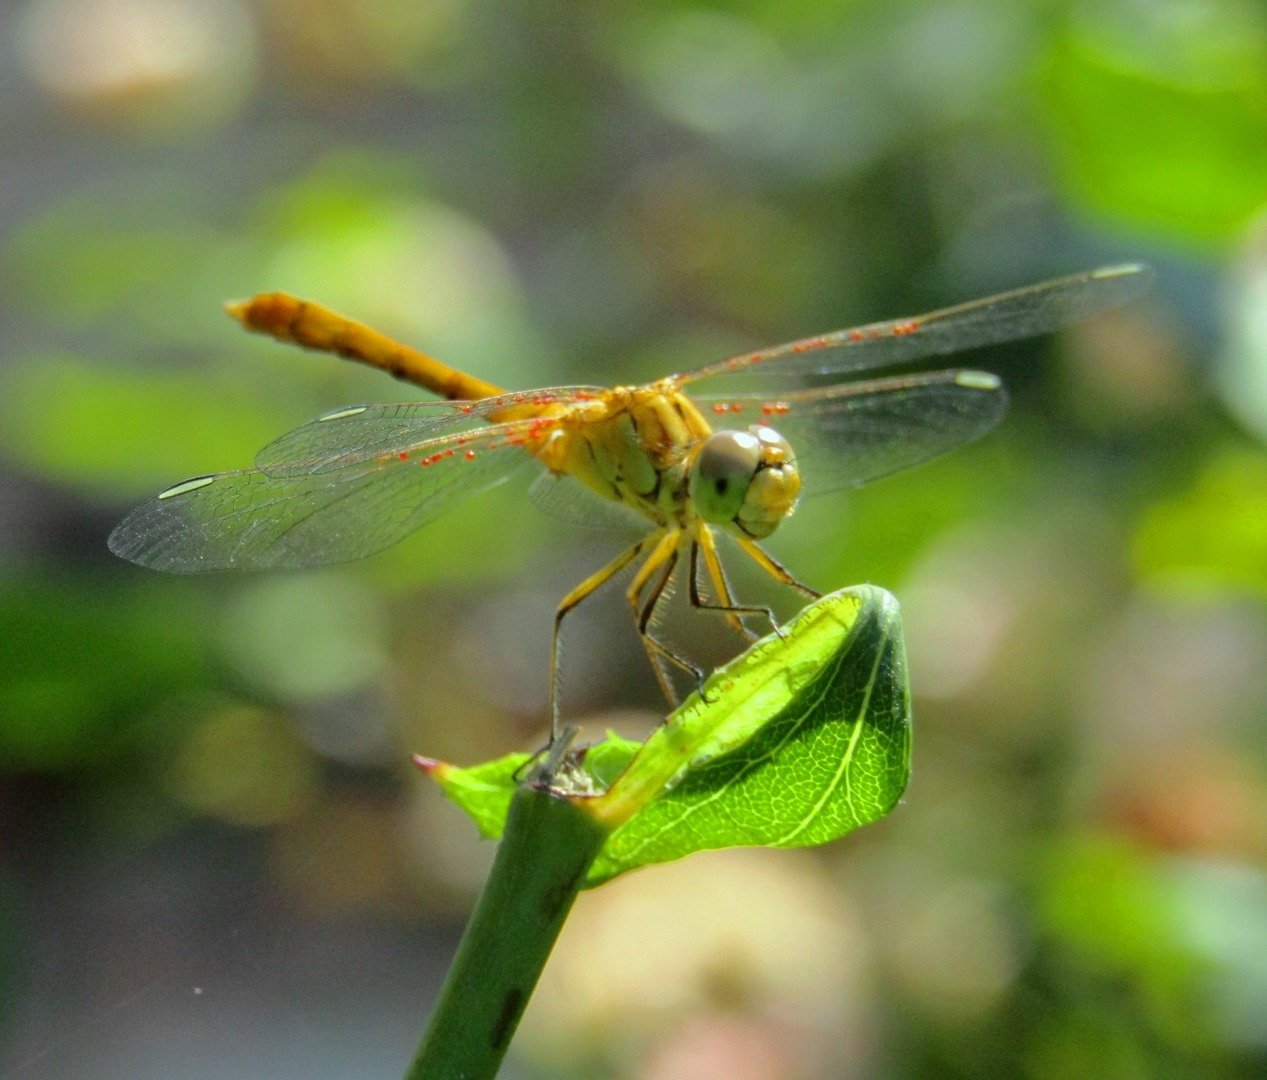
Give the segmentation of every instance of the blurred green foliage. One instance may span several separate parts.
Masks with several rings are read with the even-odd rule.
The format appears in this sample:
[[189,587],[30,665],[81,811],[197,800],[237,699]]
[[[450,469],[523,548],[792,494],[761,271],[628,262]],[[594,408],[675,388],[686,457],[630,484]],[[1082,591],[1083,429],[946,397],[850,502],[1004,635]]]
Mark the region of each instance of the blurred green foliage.
[[10,770],[76,770],[146,752],[168,736],[144,721],[152,711],[206,684],[195,611],[187,602],[164,606],[153,589],[93,588],[82,577],[66,578],[44,573],[10,583],[0,593],[0,633],[7,645],[0,660],[0,712],[7,718],[0,728],[0,758]]
[[1221,246],[1235,241],[1247,219],[1261,208],[1267,174],[1267,20],[1261,6],[1236,0],[1196,3],[1185,0],[1138,1],[1119,5],[1080,4],[1052,44],[1044,77],[1058,164],[1072,193],[1090,207],[1147,228],[1157,228],[1202,244]]
[[[1252,1076],[1267,1063],[1267,997],[1260,944],[1267,915],[1267,502],[1267,354],[1267,15],[1250,0],[713,2],[359,4],[348,0],[30,0],[2,12],[5,208],[0,227],[0,936],[0,1006],[17,1056],[56,1076],[76,1073],[41,1036],[104,1008],[129,1048],[193,1044],[129,988],[169,962],[190,934],[150,934],[151,870],[195,909],[215,884],[246,896],[204,915],[219,930],[244,918],[424,920],[470,886],[470,830],[416,793],[409,752],[475,761],[540,739],[552,606],[620,541],[544,518],[515,486],[487,494],[368,563],[298,576],[164,580],[113,560],[103,546],[111,524],[138,499],[188,475],[245,466],[260,445],[328,407],[416,396],[380,374],[241,334],[219,304],[270,288],[309,295],[505,387],[642,381],[741,349],[936,306],[1122,258],[1154,261],[1159,286],[1139,303],[1056,336],[970,358],[1007,378],[1016,406],[1001,430],[979,446],[855,493],[805,504],[771,547],[819,589],[874,580],[903,603],[919,739],[907,800],[888,820],[809,861],[777,863],[811,910],[746,924],[758,890],[701,888],[732,864],[701,859],[690,895],[647,872],[648,926],[616,906],[631,955],[576,953],[605,983],[541,1002],[543,1043],[524,1028],[520,1060],[545,1075],[626,1075],[692,1045],[724,1064],[722,1030],[790,1076]],[[641,737],[663,712],[616,591],[579,614],[564,649],[567,712]],[[746,925],[746,937],[698,958],[673,933],[696,893],[732,897],[707,925]],[[828,964],[803,988],[759,949],[806,925]],[[696,996],[667,1002],[638,973],[658,941]],[[711,662],[733,655],[739,643],[678,612],[668,629]],[[95,1029],[80,1041],[97,1068],[142,1068]],[[314,1023],[311,1046],[354,1046],[348,1025]],[[741,594],[792,606],[739,569]],[[57,944],[99,909],[78,946]],[[83,998],[31,991],[84,984]]]
[[1135,534],[1135,564],[1140,577],[1200,589],[1226,589],[1236,593],[1267,595],[1267,456],[1242,449],[1219,455],[1216,449],[1191,485],[1148,507]]

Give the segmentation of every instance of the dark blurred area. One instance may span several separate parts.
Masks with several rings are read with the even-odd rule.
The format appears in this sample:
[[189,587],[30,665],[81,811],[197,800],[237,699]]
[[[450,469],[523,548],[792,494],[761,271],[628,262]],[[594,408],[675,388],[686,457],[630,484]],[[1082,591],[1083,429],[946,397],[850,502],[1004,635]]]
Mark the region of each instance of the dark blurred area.
[[[1001,0],[568,4],[471,0],[23,0],[0,11],[0,1075],[27,1078],[391,1077],[402,1074],[492,848],[407,765],[413,751],[466,763],[542,741],[550,616],[563,592],[615,553],[610,538],[541,516],[513,484],[474,500],[386,554],[356,565],[303,573],[168,579],[112,558],[105,536],[128,508],[183,476],[244,466],[273,437],[329,407],[418,396],[385,376],[241,334],[220,303],[274,288],[317,299],[505,387],[643,381],[758,345],[951,303],[1109,262],[1147,259],[1158,277],[1148,296],[1056,335],[971,356],[1012,387],[1013,413],[989,439],[929,466],[803,507],[770,547],[821,589],[871,580],[903,602],[916,706],[915,772],[904,804],[886,821],[818,852],[728,851],[641,872],[581,899],[513,1049],[507,1077],[1235,1077],[1267,1074],[1267,91],[1267,14],[1251,0],[1088,2]],[[664,712],[617,589],[577,613],[565,650],[565,708],[589,727],[644,735]],[[765,583],[740,573],[744,596],[770,597]]]

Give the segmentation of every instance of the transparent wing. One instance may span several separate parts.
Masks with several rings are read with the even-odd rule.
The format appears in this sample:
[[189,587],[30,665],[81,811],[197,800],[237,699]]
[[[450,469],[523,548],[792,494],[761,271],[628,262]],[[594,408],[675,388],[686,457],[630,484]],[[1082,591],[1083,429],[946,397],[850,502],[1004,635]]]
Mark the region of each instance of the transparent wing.
[[389,458],[372,468],[354,467],[343,471],[311,475],[273,476],[255,469],[197,477],[172,487],[132,512],[111,534],[108,545],[115,554],[146,567],[173,573],[193,573],[229,569],[259,569],[323,565],[364,557],[390,547],[421,526],[451,509],[459,500],[496,485],[535,460],[527,451],[508,441],[519,425],[491,426],[471,435],[461,449],[451,446],[422,458]]
[[648,519],[628,505],[600,495],[572,476],[545,471],[535,478],[529,490],[529,498],[540,511],[553,518],[584,528],[632,534],[645,534],[649,526]]
[[603,392],[599,388],[571,386],[510,393],[473,401],[430,401],[352,406],[334,410],[285,434],[263,448],[256,456],[255,467],[268,475],[280,477],[311,475],[350,470],[373,471],[383,456],[420,453],[433,444],[437,446],[466,430],[483,431],[484,422],[528,418],[549,406],[581,401]]
[[[1007,396],[997,376],[975,371],[944,371],[850,383],[786,395],[776,401],[751,395],[715,400],[736,418],[735,427],[751,423],[754,415],[779,432],[792,444],[807,496],[856,486],[921,463],[980,437],[997,424],[1006,410]],[[715,399],[703,397],[696,399],[708,408]]]
[[717,376],[748,376],[750,382],[778,380],[789,386],[812,376],[872,370],[1045,333],[1125,301],[1139,293],[1152,278],[1148,268],[1139,264],[1126,264],[1073,275],[912,318],[891,320],[809,338],[723,360],[677,377],[682,385]]

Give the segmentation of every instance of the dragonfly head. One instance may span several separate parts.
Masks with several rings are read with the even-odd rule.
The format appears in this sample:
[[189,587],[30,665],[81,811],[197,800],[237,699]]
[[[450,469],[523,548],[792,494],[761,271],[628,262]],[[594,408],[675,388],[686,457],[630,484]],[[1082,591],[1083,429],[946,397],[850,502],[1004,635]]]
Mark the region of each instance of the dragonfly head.
[[733,528],[749,538],[760,539],[771,534],[782,520],[792,512],[801,484],[791,447],[781,435],[766,425],[754,425],[745,430],[714,431],[700,446],[690,467],[689,493],[696,511],[706,523]]

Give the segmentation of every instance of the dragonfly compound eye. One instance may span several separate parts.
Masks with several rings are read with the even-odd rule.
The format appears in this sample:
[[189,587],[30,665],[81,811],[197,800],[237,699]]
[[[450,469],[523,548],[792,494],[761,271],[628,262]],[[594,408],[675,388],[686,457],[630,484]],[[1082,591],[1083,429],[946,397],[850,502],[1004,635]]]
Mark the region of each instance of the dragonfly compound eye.
[[760,439],[750,431],[718,431],[709,436],[700,448],[690,472],[689,493],[696,512],[706,523],[722,525],[733,522],[743,506],[751,482],[761,464],[762,448]]
[[748,430],[758,440],[759,458],[756,469],[747,486],[744,499],[735,516],[734,523],[745,535],[760,540],[771,534],[783,519],[792,513],[801,487],[801,479],[790,444],[779,433],[764,425],[756,425]]

